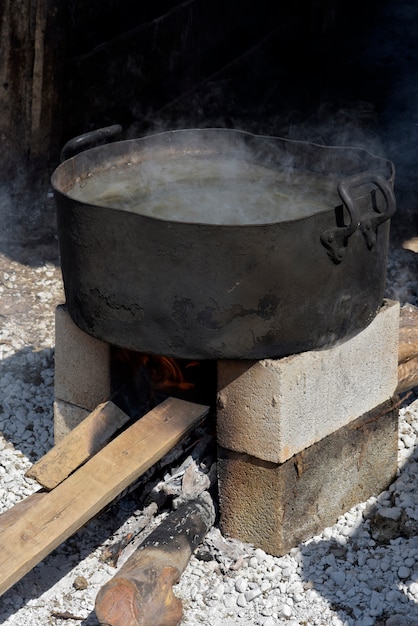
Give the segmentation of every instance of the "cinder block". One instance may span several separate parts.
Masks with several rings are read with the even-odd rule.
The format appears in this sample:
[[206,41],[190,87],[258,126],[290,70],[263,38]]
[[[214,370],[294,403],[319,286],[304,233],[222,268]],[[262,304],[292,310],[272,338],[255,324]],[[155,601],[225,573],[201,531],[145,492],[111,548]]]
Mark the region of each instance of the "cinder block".
[[218,458],[218,467],[221,529],[224,534],[253,544],[270,554],[281,556],[300,543],[323,531],[327,527],[333,525],[339,516],[357,504],[387,489],[397,474],[398,410],[393,400],[388,402],[347,425],[281,464],[274,464],[247,455],[220,448]]
[[55,331],[55,377],[54,388],[55,398],[91,411],[100,403],[109,399],[111,389],[110,370],[110,345],[92,337],[77,327],[72,320],[65,305],[61,305],[56,308]]
[[340,344],[324,350],[312,351],[275,360],[269,359],[258,361],[218,361],[218,396],[217,429],[218,442],[223,447],[233,451],[246,453],[263,460],[275,463],[281,463],[392,397],[397,386],[398,368],[399,303],[387,300],[378,314],[368,327],[354,337]]
[[60,441],[72,430],[89,415],[90,411],[70,403],[59,400],[54,400],[54,441],[56,445]]

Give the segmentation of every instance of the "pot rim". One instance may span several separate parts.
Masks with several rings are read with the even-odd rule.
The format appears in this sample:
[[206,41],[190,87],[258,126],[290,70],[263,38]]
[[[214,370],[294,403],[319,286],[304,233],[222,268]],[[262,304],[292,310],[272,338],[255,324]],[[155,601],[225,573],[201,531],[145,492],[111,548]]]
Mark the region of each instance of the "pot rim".
[[[69,201],[80,207],[87,207],[91,210],[101,212],[106,211],[130,214],[137,218],[168,224],[173,224],[192,227],[223,228],[227,229],[249,227],[247,228],[264,227],[278,223],[283,224],[296,222],[333,211],[335,207],[328,206],[306,215],[274,221],[231,223],[217,223],[183,219],[167,218],[135,212],[123,207],[114,207],[77,199],[65,190],[65,185],[61,184],[60,176],[66,177],[70,174],[66,189],[71,189],[76,181],[76,167],[79,162],[87,162],[91,158],[91,167],[89,171],[93,171],[105,165],[104,169],[108,169],[117,163],[117,158],[124,159],[136,153],[128,149],[134,146],[146,146],[149,142],[196,134],[205,135],[233,136],[260,142],[283,142],[287,145],[301,148],[312,149],[324,154],[332,152],[341,155],[350,153],[360,155],[374,163],[379,167],[387,170],[385,178],[390,185],[394,184],[395,170],[394,163],[388,159],[374,154],[364,147],[354,146],[348,146],[326,145],[304,140],[297,140],[278,136],[253,133],[245,130],[225,128],[204,127],[175,129],[153,133],[141,137],[120,140],[98,146],[88,148],[64,161],[58,165],[51,176],[51,185],[55,195],[66,197]],[[336,186],[343,176],[334,173]],[[109,152],[114,159],[104,162],[104,158]]]

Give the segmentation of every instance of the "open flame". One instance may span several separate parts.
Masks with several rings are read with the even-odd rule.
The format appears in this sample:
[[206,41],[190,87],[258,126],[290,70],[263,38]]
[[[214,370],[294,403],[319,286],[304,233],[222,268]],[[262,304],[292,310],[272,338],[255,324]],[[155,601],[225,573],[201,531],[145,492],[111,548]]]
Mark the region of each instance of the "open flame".
[[203,404],[212,405],[216,396],[216,363],[212,361],[200,361],[179,359],[143,353],[115,347],[112,351],[112,363],[111,372],[113,394],[112,398],[118,406],[133,418],[140,417],[170,396]]
[[[149,375],[154,389],[168,393],[178,390],[186,391],[195,387],[194,383],[186,381],[182,369],[178,363],[174,358],[163,356],[152,355],[121,349],[116,351],[116,358],[123,362],[130,367],[134,377],[136,377],[142,369],[145,369]],[[199,361],[189,361],[183,366],[186,368],[194,367],[199,365]]]

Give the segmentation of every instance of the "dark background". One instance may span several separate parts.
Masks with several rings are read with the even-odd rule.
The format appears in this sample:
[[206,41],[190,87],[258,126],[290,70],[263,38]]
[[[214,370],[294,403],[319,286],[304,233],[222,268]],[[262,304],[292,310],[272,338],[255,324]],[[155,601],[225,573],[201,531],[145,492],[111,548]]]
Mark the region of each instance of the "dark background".
[[418,94],[418,5],[416,1],[297,0],[279,3],[268,0],[153,0],[149,3],[133,0],[5,0],[0,7],[1,33],[0,78],[0,207],[3,223],[2,250],[8,239],[21,239],[48,226],[53,237],[54,221],[53,210],[43,196],[64,142],[75,135],[114,123],[122,123],[125,138],[171,128],[206,126],[231,127],[329,144],[363,146],[394,161],[397,171],[398,221],[417,236]]
[[383,49],[372,60],[367,53],[368,46],[376,46],[376,21],[381,24],[381,43],[388,35],[389,23],[384,24],[384,3],[328,0],[297,0],[291,3],[274,3],[269,0],[244,0],[238,3],[231,0],[215,0],[157,1],[150,3],[110,0],[85,3],[72,0],[67,18],[67,38],[62,96],[65,138],[84,130],[119,121],[130,133],[139,134],[160,128],[200,125],[237,126],[262,132],[308,133],[296,126],[329,124],[328,135],[345,122],[334,118],[342,108],[348,116],[350,108],[359,126],[382,121],[387,99],[397,68]]

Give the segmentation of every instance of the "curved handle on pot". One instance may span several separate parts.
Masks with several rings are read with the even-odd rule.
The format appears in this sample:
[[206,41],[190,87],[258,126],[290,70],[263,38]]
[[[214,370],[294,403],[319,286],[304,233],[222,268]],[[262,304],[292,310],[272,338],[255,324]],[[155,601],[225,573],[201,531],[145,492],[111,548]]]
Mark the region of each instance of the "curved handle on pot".
[[328,249],[328,253],[331,259],[336,263],[340,263],[344,256],[349,238],[356,230],[360,223],[357,213],[357,209],[350,191],[354,185],[350,185],[351,179],[350,182],[346,180],[339,183],[337,187],[338,192],[343,203],[347,210],[350,217],[350,223],[344,226],[327,229],[321,233],[320,238],[323,245]]
[[362,217],[360,227],[366,240],[368,248],[372,249],[376,242],[377,238],[377,230],[378,226],[393,216],[396,209],[396,201],[393,189],[392,188],[384,177],[376,174],[377,175],[372,176],[370,182],[374,183],[383,196],[385,205],[383,211],[379,211],[376,205],[375,198],[372,194],[373,202],[373,210],[369,211]]
[[[396,203],[394,193],[388,181],[381,175],[368,172],[364,172],[339,182],[337,189],[341,199],[350,217],[350,223],[345,226],[329,229],[322,232],[320,238],[322,243],[326,247],[331,258],[336,263],[340,263],[344,256],[349,238],[359,227],[365,237],[368,248],[371,249],[376,243],[378,225],[391,218],[396,209]],[[373,210],[368,211],[365,215],[360,216],[355,198],[353,196],[353,190],[359,186],[373,184],[382,194],[385,204],[384,212],[377,210],[376,189],[369,191]]]
[[71,139],[67,142],[66,142],[61,151],[60,160],[62,162],[83,151],[102,144],[117,138],[122,133],[122,125],[116,124],[88,132]]

